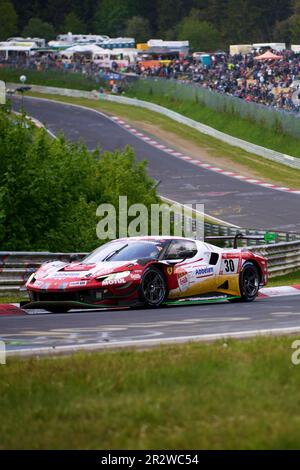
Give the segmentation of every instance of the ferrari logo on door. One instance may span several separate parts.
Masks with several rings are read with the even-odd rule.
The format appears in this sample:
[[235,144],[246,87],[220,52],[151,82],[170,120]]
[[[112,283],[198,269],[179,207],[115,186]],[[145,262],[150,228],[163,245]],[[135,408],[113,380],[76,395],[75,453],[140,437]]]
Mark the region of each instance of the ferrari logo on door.
[[174,274],[173,273],[173,268],[172,267],[168,267],[167,269],[167,273],[170,275]]

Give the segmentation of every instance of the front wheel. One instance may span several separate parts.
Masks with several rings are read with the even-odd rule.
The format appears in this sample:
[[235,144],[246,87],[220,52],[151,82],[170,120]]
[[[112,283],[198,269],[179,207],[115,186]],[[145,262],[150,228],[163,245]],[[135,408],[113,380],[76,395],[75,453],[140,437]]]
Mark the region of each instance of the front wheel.
[[260,275],[257,267],[253,263],[249,261],[244,264],[240,273],[240,279],[239,279],[241,298],[239,299],[233,299],[233,301],[237,301],[250,302],[254,301],[258,294],[260,281]]
[[140,299],[144,305],[148,307],[155,308],[160,307],[163,302],[165,301],[167,293],[167,288],[165,279],[163,273],[158,269],[154,267],[149,267],[145,272],[142,278],[140,288]]

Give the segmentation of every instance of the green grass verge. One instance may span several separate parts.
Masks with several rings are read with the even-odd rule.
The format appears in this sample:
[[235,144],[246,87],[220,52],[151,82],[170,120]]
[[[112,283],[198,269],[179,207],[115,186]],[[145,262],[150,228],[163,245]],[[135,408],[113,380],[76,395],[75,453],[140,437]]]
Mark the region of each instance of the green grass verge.
[[28,301],[28,296],[25,295],[27,294],[3,294],[5,295],[0,295],[0,303],[19,303],[22,301]]
[[82,98],[76,98],[59,95],[53,95],[37,93],[30,93],[31,96],[42,97],[62,102],[77,104],[92,108],[110,114],[117,115],[134,123],[137,127],[141,122],[150,124],[169,133],[172,133],[184,140],[192,143],[200,147],[218,159],[218,164],[230,170],[236,164],[243,169],[245,174],[252,172],[259,178],[273,183],[290,187],[300,190],[300,171],[253,155],[200,133],[193,129],[178,123],[162,115],[145,109],[103,101],[95,101]]
[[27,78],[26,83],[30,84],[75,89],[87,91],[91,91],[99,88],[100,84],[96,84],[95,80],[80,73],[76,73],[62,72],[50,70],[43,72],[39,72],[34,70],[18,69],[4,67],[0,69],[0,80],[7,82],[18,83],[20,82],[19,77],[24,74]]
[[272,287],[288,285],[295,285],[300,284],[300,269],[296,271],[282,276],[277,276],[273,278],[270,279],[268,284],[267,287]]
[[238,115],[216,111],[201,104],[185,100],[175,99],[169,96],[151,94],[132,88],[127,91],[127,96],[149,101],[171,109],[183,115],[228,134],[261,146],[275,150],[282,153],[297,157],[300,157],[300,140],[288,135],[277,129],[273,129],[247,119],[243,119]]
[[283,449],[300,448],[300,443],[299,368],[291,364],[292,344],[295,338],[262,338],[244,342],[230,341],[226,343],[198,344],[159,348],[142,352],[129,351],[86,354],[77,354],[69,357],[29,359],[9,359],[7,365],[1,367],[0,394],[1,398],[0,449],[215,449]]

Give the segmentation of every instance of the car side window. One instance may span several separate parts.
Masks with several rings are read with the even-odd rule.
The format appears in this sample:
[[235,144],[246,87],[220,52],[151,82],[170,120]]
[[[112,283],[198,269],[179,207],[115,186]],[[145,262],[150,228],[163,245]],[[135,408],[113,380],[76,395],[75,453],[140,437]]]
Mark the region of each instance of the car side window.
[[164,258],[167,260],[177,260],[183,259],[181,255],[182,251],[189,251],[193,253],[193,258],[197,253],[197,248],[196,243],[195,243],[191,241],[179,240],[176,240],[172,241],[168,249]]

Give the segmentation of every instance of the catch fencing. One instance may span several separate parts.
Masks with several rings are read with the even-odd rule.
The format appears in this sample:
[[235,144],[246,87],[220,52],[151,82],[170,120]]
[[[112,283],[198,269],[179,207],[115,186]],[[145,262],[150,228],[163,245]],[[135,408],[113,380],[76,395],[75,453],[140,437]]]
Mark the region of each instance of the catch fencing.
[[243,118],[251,120],[274,130],[274,132],[283,132],[296,138],[300,138],[300,117],[299,113],[295,113],[268,106],[246,101],[228,94],[216,92],[195,83],[188,83],[183,80],[156,78],[141,79],[132,82],[128,85],[132,91],[137,91],[143,95],[154,96],[167,96],[175,100],[190,101],[196,104],[204,105],[219,112],[224,112],[241,116]]

